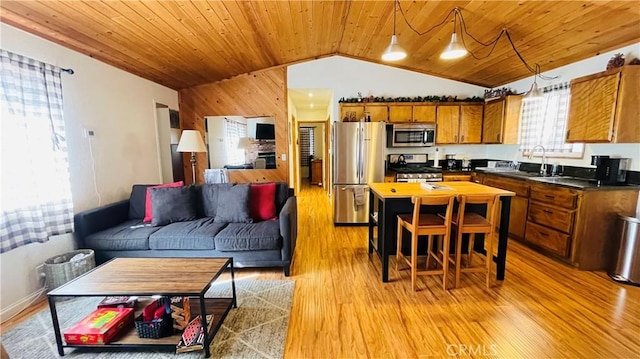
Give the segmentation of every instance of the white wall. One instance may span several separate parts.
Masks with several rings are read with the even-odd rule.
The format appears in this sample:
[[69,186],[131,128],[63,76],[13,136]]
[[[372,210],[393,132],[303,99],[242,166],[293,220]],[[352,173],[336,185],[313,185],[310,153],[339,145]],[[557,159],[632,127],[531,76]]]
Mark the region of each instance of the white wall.
[[[75,75],[62,74],[66,135],[69,153],[70,175],[74,209],[76,213],[90,208],[128,198],[133,183],[158,183],[161,179],[156,131],[155,104],[159,103],[178,109],[178,95],[175,91],[100,62],[94,59],[4,24],[0,23],[0,42],[3,49],[58,66],[74,69]],[[34,268],[45,259],[65,252],[74,247],[72,236],[57,236],[47,243],[29,245],[0,255],[1,280],[0,285],[0,316],[5,319],[19,309],[19,303],[39,290]],[[83,128],[94,130],[96,135],[90,141],[82,137]],[[94,189],[94,175],[91,164],[95,162],[95,173],[97,193]]]
[[[575,78],[584,76],[599,72],[604,71],[609,60],[615,53],[623,53],[628,62],[635,57],[640,58],[640,42],[632,45],[608,52],[549,71],[541,73],[543,75],[553,77],[558,76],[558,78],[553,80],[546,80],[538,79],[538,85],[542,87],[557,83],[568,82]],[[620,157],[627,157],[632,158],[631,165],[631,170],[640,171],[640,144],[586,144],[583,159],[557,159],[558,163],[565,165],[584,167],[590,165],[591,155],[596,154],[602,154]],[[487,157],[493,159],[515,160],[522,161],[530,161],[518,151],[518,146],[492,145],[487,146]],[[498,87],[509,87],[519,92],[528,91],[533,83],[533,76],[525,79],[503,85]]]
[[[447,95],[457,96],[461,98],[476,96],[483,96],[485,88],[478,86],[418,73],[389,66],[338,56],[335,56],[288,66],[287,78],[289,88],[325,88],[333,90],[332,113],[332,119],[339,119],[339,99],[343,97],[348,98],[358,97],[358,91],[364,96],[412,97],[419,96],[436,95],[440,96]],[[487,158],[486,146],[438,146],[440,158],[444,158],[444,153],[454,153],[460,158]],[[427,153],[430,159],[434,158],[436,148],[399,149],[386,149],[385,154],[414,153]]]

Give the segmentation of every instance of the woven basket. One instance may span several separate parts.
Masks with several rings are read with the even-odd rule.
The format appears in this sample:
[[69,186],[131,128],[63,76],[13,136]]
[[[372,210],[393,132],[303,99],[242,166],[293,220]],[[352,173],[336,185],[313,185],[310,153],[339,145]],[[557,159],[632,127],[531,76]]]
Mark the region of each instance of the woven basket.
[[[69,281],[87,272],[95,267],[95,258],[94,251],[90,249],[81,249],[53,257],[46,260],[44,264],[44,270],[46,277],[46,282],[48,290],[52,290]],[[87,255],[83,260],[71,262],[71,258],[80,253]]]
[[[143,321],[143,315],[142,313],[137,317],[135,318],[134,322],[139,338],[157,339],[173,334],[173,321],[170,314],[166,313],[164,317],[156,321],[151,321],[147,322]],[[165,297],[157,300],[160,305],[163,307],[168,299]]]

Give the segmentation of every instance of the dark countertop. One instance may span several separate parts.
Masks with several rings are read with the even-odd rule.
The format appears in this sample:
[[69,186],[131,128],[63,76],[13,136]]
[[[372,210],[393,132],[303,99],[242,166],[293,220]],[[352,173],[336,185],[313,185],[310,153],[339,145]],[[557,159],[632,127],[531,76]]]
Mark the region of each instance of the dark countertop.
[[537,173],[532,173],[514,170],[506,170],[487,168],[476,168],[476,172],[523,180],[533,183],[537,183],[554,185],[582,190],[640,190],[640,186],[636,185],[607,185],[597,186],[596,181],[582,178],[561,176],[553,176],[542,177]]

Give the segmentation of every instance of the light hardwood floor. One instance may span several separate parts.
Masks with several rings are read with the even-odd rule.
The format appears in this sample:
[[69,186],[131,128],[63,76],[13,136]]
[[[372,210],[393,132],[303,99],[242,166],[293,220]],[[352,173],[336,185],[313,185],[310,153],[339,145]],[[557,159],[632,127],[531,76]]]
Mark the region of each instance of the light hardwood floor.
[[[305,186],[298,197],[299,225],[298,239],[291,279],[296,280],[294,300],[285,350],[285,358],[379,358],[383,357],[414,358],[488,357],[505,358],[638,358],[640,354],[640,288],[615,284],[602,272],[579,271],[540,255],[511,240],[509,244],[506,279],[501,285],[486,289],[480,274],[464,275],[459,289],[442,290],[437,277],[419,277],[417,293],[411,292],[409,271],[395,272],[395,262],[391,263],[390,283],[383,284],[380,280],[380,261],[376,255],[367,255],[366,227],[333,227],[330,202],[322,188]],[[275,279],[284,278],[279,270],[240,270],[240,276]],[[26,314],[4,325],[5,329],[30,315]]]

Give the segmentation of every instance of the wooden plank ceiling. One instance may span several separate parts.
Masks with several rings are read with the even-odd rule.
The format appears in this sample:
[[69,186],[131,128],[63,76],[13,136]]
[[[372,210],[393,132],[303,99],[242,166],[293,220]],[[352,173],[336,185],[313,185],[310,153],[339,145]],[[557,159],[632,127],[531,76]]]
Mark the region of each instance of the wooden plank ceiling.
[[[140,76],[175,89],[182,89],[264,69],[337,54],[379,63],[381,54],[388,45],[393,26],[394,1],[94,1],[20,1],[2,0],[0,4],[0,20]],[[468,31],[481,41],[489,42],[504,28],[508,29],[518,49],[529,63],[539,63],[544,72],[600,53],[640,41],[640,1],[402,1],[400,5],[411,25],[420,31],[435,27],[456,6],[462,9]],[[469,56],[459,60],[440,60],[439,55],[450,39],[453,26],[452,17],[422,37],[413,32],[398,12],[397,32],[399,43],[409,53],[406,59],[389,65],[488,87],[494,87],[532,75],[518,59],[506,40],[501,40],[492,55],[479,61]],[[488,51],[467,38],[467,46],[479,55],[485,55]]]

